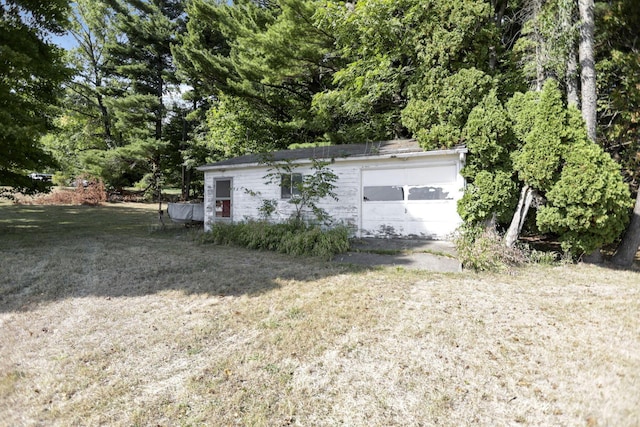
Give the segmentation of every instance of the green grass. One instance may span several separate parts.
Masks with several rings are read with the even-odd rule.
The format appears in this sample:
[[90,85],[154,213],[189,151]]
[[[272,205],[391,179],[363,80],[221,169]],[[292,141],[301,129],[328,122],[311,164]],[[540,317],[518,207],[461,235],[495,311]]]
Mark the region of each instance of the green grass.
[[146,236],[150,227],[155,226],[158,221],[156,211],[158,205],[134,204],[116,204],[97,207],[85,206],[46,206],[28,205],[22,206],[6,205],[0,207],[0,234],[27,241],[47,239],[55,240],[85,236],[114,235]]

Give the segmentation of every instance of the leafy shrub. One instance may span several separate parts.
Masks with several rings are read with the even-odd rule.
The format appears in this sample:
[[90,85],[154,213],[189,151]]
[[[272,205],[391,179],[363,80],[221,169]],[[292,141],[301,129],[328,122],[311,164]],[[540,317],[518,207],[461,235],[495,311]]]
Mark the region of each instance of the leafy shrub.
[[463,268],[478,271],[501,271],[511,266],[516,266],[526,262],[526,257],[523,251],[518,248],[510,248],[504,245],[502,236],[494,229],[485,229],[479,226],[463,226],[458,230],[458,234],[454,239],[454,243],[456,247],[459,259],[462,264]]
[[348,239],[349,233],[347,227],[340,226],[325,230],[317,226],[307,225],[301,222],[292,220],[284,223],[271,223],[264,221],[249,221],[232,224],[224,223],[217,223],[213,225],[210,232],[202,234],[201,243],[211,243],[223,245],[235,245],[245,247],[250,249],[269,250],[296,256],[314,256],[329,259],[335,255],[347,251],[349,247]]
[[[311,213],[318,223],[329,224],[333,221],[327,211],[317,205],[321,200],[328,197],[338,201],[335,191],[338,176],[327,166],[331,163],[312,159],[312,173],[303,174],[299,182],[291,182],[292,195],[287,202],[295,207],[293,217],[298,223],[308,221],[307,214]],[[266,184],[275,184],[280,185],[283,176],[293,176],[297,165],[290,161],[278,163],[266,157],[263,162],[270,166],[268,174],[264,177]],[[263,201],[260,211],[262,216],[267,218],[277,209],[277,201]]]

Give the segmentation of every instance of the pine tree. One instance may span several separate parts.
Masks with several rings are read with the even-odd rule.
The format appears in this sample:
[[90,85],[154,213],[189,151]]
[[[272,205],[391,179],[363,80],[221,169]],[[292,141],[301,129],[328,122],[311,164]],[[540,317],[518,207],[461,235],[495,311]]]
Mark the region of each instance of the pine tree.
[[121,86],[111,99],[108,106],[113,113],[112,132],[116,138],[122,141],[122,146],[115,149],[107,155],[114,161],[131,165],[144,164],[145,175],[143,179],[153,192],[155,198],[159,198],[164,162],[167,158],[166,151],[168,144],[163,132],[163,125],[168,112],[165,103],[165,95],[176,88],[178,83],[170,47],[182,25],[183,1],[149,0],[145,1],[129,0],[106,0],[107,5],[115,12],[113,20],[117,36],[116,40],[107,45],[107,65],[116,82]]
[[226,156],[252,151],[266,151],[277,148],[284,148],[294,143],[313,142],[323,137],[324,129],[314,118],[311,104],[313,96],[331,84],[332,62],[328,53],[332,38],[314,25],[313,17],[318,0],[284,0],[261,2],[246,0],[232,3],[197,0],[189,4],[188,34],[181,38],[181,44],[173,49],[182,74],[195,83],[196,97],[209,100],[202,107],[211,109],[206,125],[210,132],[204,143],[214,150],[212,156]]
[[84,160],[85,155],[91,156],[93,150],[103,151],[115,148],[121,144],[114,136],[112,130],[113,115],[108,106],[109,92],[113,83],[105,66],[107,43],[114,37],[111,12],[103,3],[90,0],[76,0],[70,18],[69,33],[78,45],[66,52],[65,58],[75,77],[65,84],[65,91],[55,121],[56,129],[43,140],[58,162],[59,168],[55,177],[62,182],[72,181],[80,174],[89,172]]

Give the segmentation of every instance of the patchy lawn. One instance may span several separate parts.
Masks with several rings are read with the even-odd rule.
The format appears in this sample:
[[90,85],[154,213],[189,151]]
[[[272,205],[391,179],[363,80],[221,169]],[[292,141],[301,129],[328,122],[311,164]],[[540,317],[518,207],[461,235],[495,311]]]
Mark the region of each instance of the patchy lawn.
[[154,206],[56,207],[2,205],[0,209],[0,425],[147,425],[350,426],[493,425],[640,426],[640,273],[587,266],[530,267],[510,275],[444,274],[387,269],[364,269],[235,248],[195,244],[183,228],[155,231]]

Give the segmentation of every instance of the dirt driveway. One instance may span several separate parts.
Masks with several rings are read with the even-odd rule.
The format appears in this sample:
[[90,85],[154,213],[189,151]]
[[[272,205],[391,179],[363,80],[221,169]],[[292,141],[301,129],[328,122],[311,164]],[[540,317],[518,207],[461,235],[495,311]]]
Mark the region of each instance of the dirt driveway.
[[369,266],[393,266],[406,269],[442,272],[459,272],[463,270],[457,258],[453,243],[446,241],[425,240],[417,239],[395,239],[363,238],[352,242],[350,251],[336,256],[333,262]]

